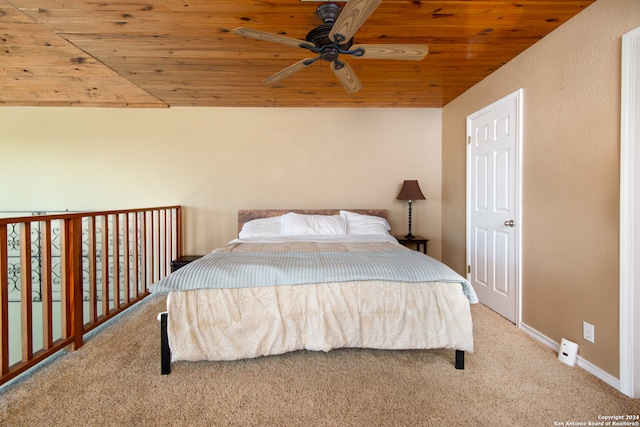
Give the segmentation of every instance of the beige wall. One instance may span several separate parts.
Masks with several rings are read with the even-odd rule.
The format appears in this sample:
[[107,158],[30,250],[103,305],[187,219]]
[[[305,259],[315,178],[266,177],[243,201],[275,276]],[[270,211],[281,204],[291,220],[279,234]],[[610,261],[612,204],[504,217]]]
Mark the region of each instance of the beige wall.
[[406,202],[394,200],[404,179],[418,179],[427,200],[414,203],[413,231],[429,237],[429,254],[440,258],[441,199],[441,109],[258,109],[177,108],[165,110],[54,108],[18,108],[2,107],[0,117],[0,210],[102,210],[178,204],[185,206],[186,253],[205,253],[236,237],[238,208],[385,208],[390,210],[390,223],[397,234],[406,234],[407,213]]
[[[445,107],[443,113],[443,261],[463,273],[465,264],[465,120],[468,115],[520,88],[524,88],[522,264],[522,321],[557,342],[563,337],[579,343],[579,355],[618,378],[619,368],[618,262],[619,226],[620,52],[622,35],[640,25],[640,0],[599,0],[561,27]],[[587,321],[595,325],[595,345],[582,340],[582,321]]]

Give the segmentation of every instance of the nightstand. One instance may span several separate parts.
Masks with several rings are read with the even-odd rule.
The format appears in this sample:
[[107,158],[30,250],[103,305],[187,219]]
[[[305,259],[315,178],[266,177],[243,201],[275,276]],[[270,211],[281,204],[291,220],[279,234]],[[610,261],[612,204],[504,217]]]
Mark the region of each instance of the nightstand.
[[418,252],[422,247],[422,253],[427,254],[427,244],[429,240],[425,238],[420,236],[416,236],[412,239],[408,239],[403,236],[396,236],[392,236],[397,239],[399,243],[403,245],[408,247],[414,244]]
[[171,261],[171,272],[175,272],[175,271],[191,262],[192,262],[202,257],[202,255],[185,255]]

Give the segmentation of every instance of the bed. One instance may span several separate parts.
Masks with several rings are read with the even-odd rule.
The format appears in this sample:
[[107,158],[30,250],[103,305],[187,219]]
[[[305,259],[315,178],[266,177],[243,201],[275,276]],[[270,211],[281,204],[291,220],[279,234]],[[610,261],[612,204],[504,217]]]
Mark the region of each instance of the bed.
[[298,350],[326,351],[348,347],[401,350],[445,348],[455,350],[455,368],[464,369],[464,353],[474,351],[470,304],[478,301],[473,289],[467,281],[444,264],[422,253],[402,246],[390,234],[385,210],[243,210],[238,212],[238,238],[172,273],[152,286],[151,292],[167,293],[167,311],[159,314],[161,329],[161,374],[170,374],[172,361],[235,360],[280,354]]

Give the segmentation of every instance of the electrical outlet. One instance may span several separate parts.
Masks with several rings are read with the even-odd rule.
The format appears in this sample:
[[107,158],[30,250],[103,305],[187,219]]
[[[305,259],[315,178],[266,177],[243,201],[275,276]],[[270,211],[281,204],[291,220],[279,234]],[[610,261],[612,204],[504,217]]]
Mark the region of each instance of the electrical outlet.
[[583,322],[583,336],[584,340],[594,343],[595,339],[595,336],[594,325],[591,324],[586,322]]

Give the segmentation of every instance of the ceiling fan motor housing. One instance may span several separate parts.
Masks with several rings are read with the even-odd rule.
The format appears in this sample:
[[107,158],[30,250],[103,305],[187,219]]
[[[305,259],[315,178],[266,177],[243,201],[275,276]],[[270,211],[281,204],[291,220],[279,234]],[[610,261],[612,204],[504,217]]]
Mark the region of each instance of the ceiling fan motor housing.
[[329,24],[323,24],[311,30],[306,37],[306,41],[313,43],[316,47],[321,49],[320,55],[323,60],[331,62],[336,60],[340,52],[339,52],[338,48],[344,51],[349,49],[353,43],[353,38],[341,44],[337,44],[329,38],[329,34],[333,26],[333,22]]

